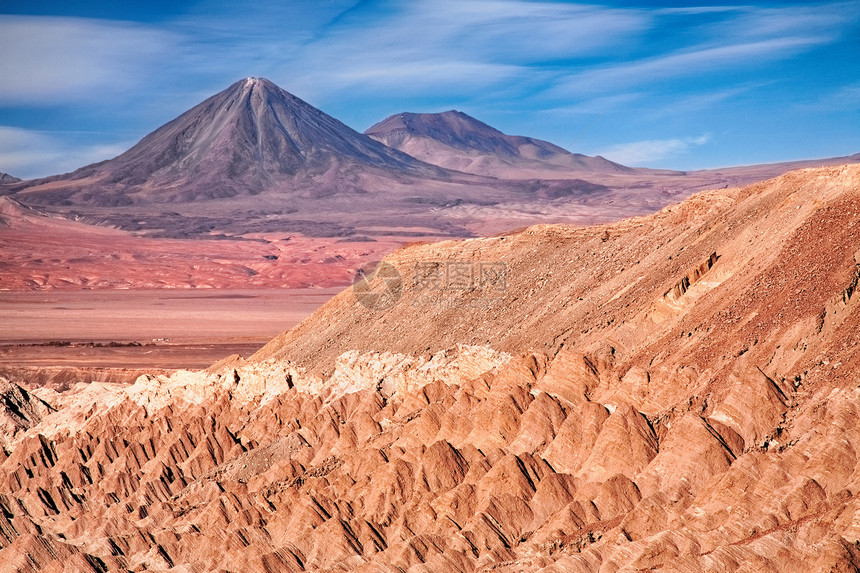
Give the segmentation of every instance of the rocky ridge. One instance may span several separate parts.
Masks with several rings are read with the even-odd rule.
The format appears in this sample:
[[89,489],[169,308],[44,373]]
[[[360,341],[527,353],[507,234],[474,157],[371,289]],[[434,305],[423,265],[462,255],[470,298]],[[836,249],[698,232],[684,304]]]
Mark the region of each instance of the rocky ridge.
[[[94,384],[48,398],[52,411],[34,416],[5,444],[0,475],[0,561],[11,571],[177,571],[598,571],[643,570],[850,571],[860,566],[860,462],[852,445],[860,439],[857,286],[860,281],[860,166],[795,171],[762,184],[701,194],[649,216],[591,228],[540,226],[506,236],[405,247],[385,259],[402,273],[400,297],[391,307],[376,311],[348,290],[246,360],[232,356],[204,371],[140,377],[134,385]],[[11,382],[2,391],[22,404],[22,395]]]
[[600,157],[592,157],[570,152],[549,142],[529,137],[508,135],[462,112],[452,110],[439,113],[402,113],[391,116],[367,129],[364,133],[388,146],[435,165],[476,174],[519,179],[539,177],[563,178],[599,174],[631,174],[637,171]]

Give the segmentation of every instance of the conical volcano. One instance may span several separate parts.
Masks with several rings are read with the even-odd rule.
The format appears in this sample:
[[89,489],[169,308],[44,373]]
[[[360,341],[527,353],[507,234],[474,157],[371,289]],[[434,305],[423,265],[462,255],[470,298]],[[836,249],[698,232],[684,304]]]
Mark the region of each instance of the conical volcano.
[[73,173],[28,183],[27,201],[36,204],[110,206],[157,203],[179,203],[260,193],[268,190],[304,187],[314,178],[349,180],[348,174],[357,169],[420,176],[438,176],[443,170],[423,163],[358,132],[263,78],[248,78],[239,81],[151,133],[126,152],[111,160],[81,168]]

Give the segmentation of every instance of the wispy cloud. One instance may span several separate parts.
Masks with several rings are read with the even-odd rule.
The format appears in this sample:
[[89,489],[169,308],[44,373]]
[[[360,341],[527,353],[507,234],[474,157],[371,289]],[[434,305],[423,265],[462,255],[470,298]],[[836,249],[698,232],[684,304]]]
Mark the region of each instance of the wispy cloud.
[[746,85],[712,91],[705,91],[664,98],[665,101],[653,100],[653,107],[643,114],[651,120],[656,121],[671,117],[687,116],[708,111],[714,109],[728,101],[768,85],[766,82],[752,83]]
[[614,145],[598,153],[610,160],[626,165],[635,166],[645,166],[661,160],[678,157],[692,150],[709,142],[710,138],[708,135],[694,137],[638,141]]
[[727,21],[719,22],[703,29],[701,33],[726,38],[729,42],[736,38],[760,38],[798,36],[835,36],[858,20],[857,7],[856,2],[838,2],[830,4],[804,5],[791,5],[780,7],[748,7],[740,10],[735,17]]
[[[852,18],[841,4],[776,8],[744,7],[701,7],[677,9],[619,8],[545,1],[501,0],[429,0],[415,3],[393,0],[371,3],[340,0],[322,3],[262,1],[257,8],[237,10],[221,0],[203,1],[193,14],[156,25],[71,18],[0,16],[0,71],[7,80],[0,87],[0,104],[93,98],[101,91],[137,85],[162,73],[195,75],[215,83],[247,75],[266,75],[308,96],[334,97],[345,92],[409,97],[429,90],[437,97],[465,97],[503,89],[511,96],[546,94],[556,108],[565,97],[635,89],[642,85],[785,57],[831,40]],[[661,34],[658,51],[649,50],[648,34]],[[711,15],[713,22],[699,23],[701,15]],[[688,24],[697,33],[685,35]]]
[[[0,16],[0,122],[21,127],[50,125],[45,115],[33,120],[39,110],[65,111],[62,128],[106,131],[107,136],[75,137],[65,134],[45,135],[43,166],[37,167],[38,144],[19,150],[5,146],[0,168],[25,177],[78,167],[61,159],[84,143],[86,160],[101,158],[93,141],[138,137],[245,75],[263,75],[359,129],[397,111],[431,111],[455,107],[491,121],[502,120],[504,130],[565,143],[600,116],[600,122],[586,134],[591,145],[605,148],[624,140],[636,142],[615,147],[631,162],[686,153],[688,158],[704,145],[674,134],[712,132],[728,121],[736,134],[749,126],[739,117],[759,118],[799,141],[797,122],[767,119],[791,111],[808,116],[835,117],[828,109],[850,110],[857,102],[857,89],[852,76],[836,85],[859,53],[851,41],[860,19],[856,0],[811,5],[752,2],[744,5],[656,8],[646,3],[624,3],[622,7],[551,0],[261,0],[250,7],[226,0],[199,0],[161,14],[156,4],[145,24],[70,17]],[[754,148],[723,151],[719,163],[741,162],[740,154],[759,151]],[[779,111],[763,85],[779,85]],[[828,128],[844,130],[844,119]]]
[[91,145],[74,145],[63,139],[51,134],[4,126],[0,126],[0,171],[24,179],[34,178],[72,171],[82,166],[114,157],[129,148],[132,142]]
[[472,92],[505,82],[521,82],[532,85],[551,78],[554,72],[543,69],[556,61],[595,55],[613,44],[647,29],[650,17],[637,11],[547,2],[524,2],[512,0],[489,0],[474,2],[434,0],[425,2],[393,3],[389,12],[369,24],[357,15],[340,20],[302,50],[294,62],[287,63],[284,71],[313,89],[338,90],[385,90],[403,93],[429,89],[442,90],[455,88],[458,94]]
[[[657,52],[598,63],[560,80],[553,91],[559,95],[569,94],[600,93],[661,83],[673,78],[705,77],[716,72],[749,68],[784,59],[833,42],[860,20],[860,15],[842,3],[815,6],[791,6],[779,8],[764,8],[756,6],[654,10],[654,31],[663,31],[668,24],[660,19],[668,15],[682,20],[672,22],[678,29],[676,40]],[[713,22],[701,23],[697,19],[703,12],[720,15]],[[688,37],[683,34],[685,20],[697,33]]]
[[648,94],[643,92],[622,92],[596,96],[555,107],[547,108],[536,112],[540,115],[545,115],[557,117],[569,116],[601,114],[619,110],[629,106],[635,102],[648,97]]
[[830,112],[857,111],[860,107],[860,82],[854,82],[834,89],[826,93],[822,94],[814,101],[810,103],[802,103],[797,106],[799,109],[813,111],[817,110]]
[[656,13],[662,15],[693,15],[714,14],[730,12],[736,12],[743,11],[744,8],[740,6],[694,6],[692,7],[680,7],[662,8],[654,11]]
[[826,37],[791,37],[683,51],[648,59],[586,71],[561,82],[555,91],[560,94],[565,93],[578,94],[596,92],[602,92],[650,83],[657,83],[667,78],[689,76],[697,76],[723,68],[760,64],[763,60],[782,57],[801,51],[814,45],[826,42]]
[[83,100],[97,100],[104,96],[103,91],[111,93],[132,88],[152,72],[149,68],[169,54],[176,39],[172,33],[135,24],[75,18],[12,16],[0,16],[0,77],[5,78],[0,84],[0,103],[13,104],[54,103],[58,101]]

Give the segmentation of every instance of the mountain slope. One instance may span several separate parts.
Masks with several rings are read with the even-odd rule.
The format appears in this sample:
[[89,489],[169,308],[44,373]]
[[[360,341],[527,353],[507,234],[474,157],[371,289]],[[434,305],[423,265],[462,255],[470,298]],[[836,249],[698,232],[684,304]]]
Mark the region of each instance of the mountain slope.
[[860,407],[860,297],[860,165],[798,171],[750,187],[703,193],[653,215],[590,228],[543,225],[500,237],[409,246],[384,259],[389,266],[362,288],[342,292],[303,323],[246,360],[233,356],[204,371],[142,377],[132,386],[91,385],[63,396],[0,450],[0,561],[30,572],[42,568],[108,571],[176,569],[266,571],[342,570],[487,571],[851,571],[860,567],[860,456]]
[[[462,262],[476,274],[478,263],[500,263],[506,270],[506,288],[495,296],[476,282],[459,297],[457,290],[404,288],[400,302],[385,312],[373,312],[358,304],[350,291],[341,294],[313,318],[261,350],[261,357],[287,356],[303,365],[332,364],[335,357],[348,350],[368,351],[380,347],[407,354],[441,350],[457,343],[488,344],[501,351],[516,352],[527,346],[553,355],[564,345],[588,346],[609,337],[625,345],[651,344],[656,332],[667,335],[674,353],[693,361],[701,348],[720,347],[716,334],[735,336],[735,329],[714,334],[709,322],[725,322],[715,315],[700,316],[701,324],[691,322],[690,312],[693,293],[712,301],[700,308],[708,312],[739,299],[765,305],[751,309],[764,325],[766,306],[776,304],[760,293],[806,291],[804,277],[816,275],[815,300],[833,295],[832,289],[851,280],[860,229],[860,213],[847,208],[860,185],[860,165],[793,171],[776,179],[743,188],[705,192],[655,214],[598,227],[582,228],[542,225],[514,235],[411,247],[399,250],[385,259],[401,270],[405,285],[422,284],[415,266],[436,261],[443,278],[448,265]],[[708,280],[696,287],[694,278],[672,295],[691,270],[705,265]],[[411,319],[426,294],[433,297],[420,322]],[[776,287],[766,273],[777,272],[791,276],[791,281]],[[355,325],[380,332],[371,339],[354,337]],[[493,304],[493,320],[485,320],[482,300]],[[681,323],[692,332],[682,340],[673,338]],[[845,220],[836,229],[824,223],[830,216]],[[779,328],[802,316],[793,314],[774,324]],[[314,340],[316,335],[335,342],[324,347]],[[802,310],[816,316],[821,309],[811,304]],[[441,302],[462,302],[463,308],[448,308]],[[810,232],[808,246],[797,243]]]
[[22,180],[6,173],[0,172],[0,184],[15,183]]
[[206,100],[150,134],[126,152],[111,160],[82,168],[70,174],[29,182],[23,186],[29,203],[108,206],[141,203],[173,203],[254,194],[305,179],[327,175],[344,177],[354,167],[419,176],[439,176],[441,171],[382,145],[350,128],[263,78],[246,78]]
[[519,179],[589,173],[594,174],[628,174],[633,170],[600,157],[591,157],[572,153],[551,143],[529,137],[508,135],[462,112],[452,110],[440,113],[402,113],[391,116],[369,128],[365,133],[387,145],[430,163],[444,167],[477,174]]

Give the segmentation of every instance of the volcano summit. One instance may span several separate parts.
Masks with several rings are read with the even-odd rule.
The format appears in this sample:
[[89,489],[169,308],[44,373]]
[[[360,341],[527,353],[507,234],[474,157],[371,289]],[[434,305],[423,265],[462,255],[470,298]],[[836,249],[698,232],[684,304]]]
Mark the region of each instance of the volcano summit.
[[311,185],[316,178],[350,179],[349,175],[357,166],[382,173],[408,174],[419,177],[438,177],[443,171],[383,145],[359,133],[263,78],[248,78],[237,82],[156,130],[126,152],[113,159],[82,168],[70,174],[53,177],[30,183],[27,195],[31,203],[111,206],[156,203],[181,203],[255,194],[286,187],[301,188]]

